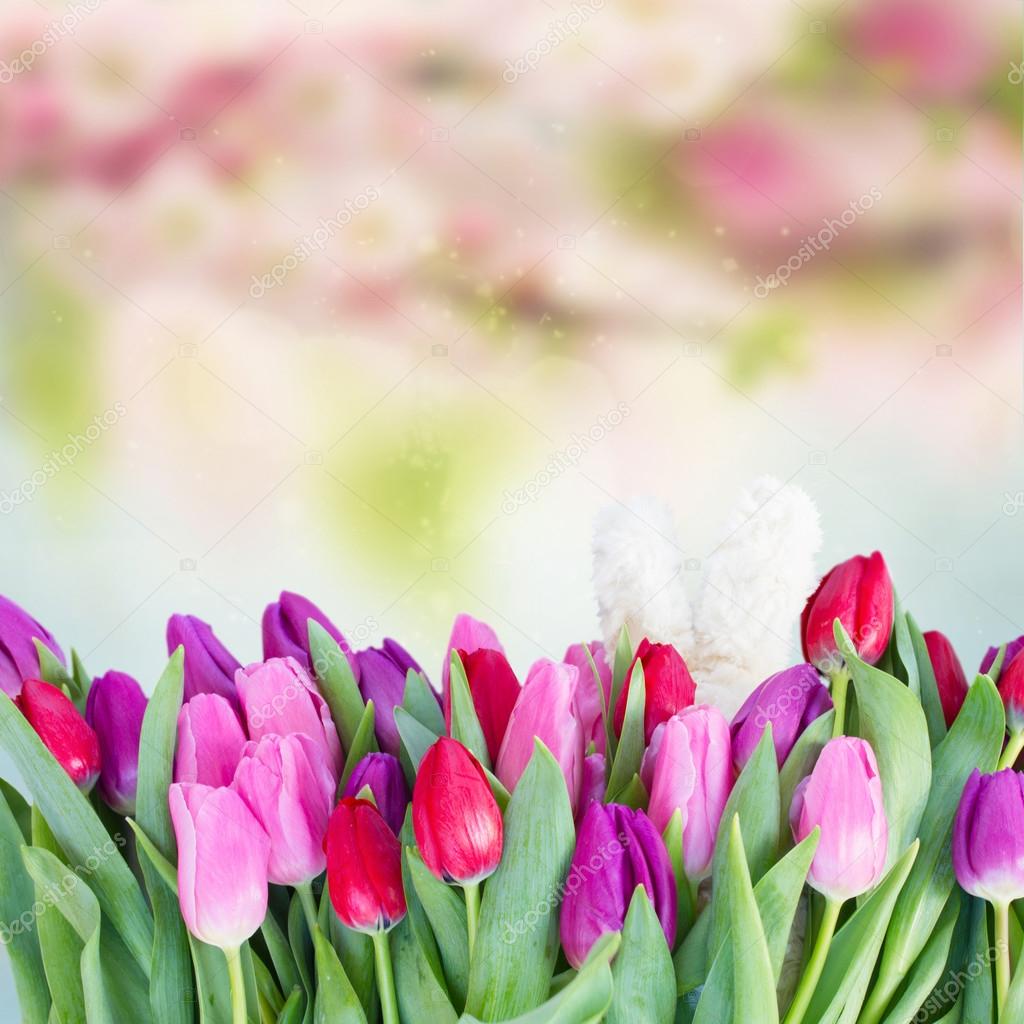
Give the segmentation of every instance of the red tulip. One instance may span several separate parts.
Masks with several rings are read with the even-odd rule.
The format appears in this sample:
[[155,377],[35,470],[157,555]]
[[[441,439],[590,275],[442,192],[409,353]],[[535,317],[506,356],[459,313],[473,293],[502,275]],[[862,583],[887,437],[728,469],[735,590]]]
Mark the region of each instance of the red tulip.
[[407,912],[401,869],[402,845],[371,801],[347,797],[341,800],[333,812],[328,825],[326,844],[328,885],[332,904],[342,923],[355,930],[368,933],[386,931],[402,920]]
[[951,726],[962,706],[968,691],[968,684],[964,670],[949,639],[939,631],[930,631],[923,634],[936,679],[942,709],[947,726]]
[[884,558],[877,551],[868,556],[856,556],[835,566],[822,579],[817,589],[808,599],[801,618],[801,632],[805,659],[827,674],[835,672],[842,665],[834,639],[834,620],[838,618],[848,634],[859,657],[869,664],[875,664],[887,648],[892,630],[894,617],[894,589]]
[[101,767],[101,757],[98,737],[68,697],[59,689],[38,679],[26,679],[15,702],[46,747],[79,787],[88,791],[97,780]]
[[1001,672],[998,688],[1006,709],[1007,727],[1012,734],[1018,734],[1024,731],[1024,651],[1015,657]]
[[447,882],[472,885],[492,874],[500,861],[503,843],[503,824],[501,815],[482,767],[469,750],[455,740],[443,736],[428,750],[419,767],[413,794],[413,822],[416,839],[425,864],[435,876]]
[[[470,652],[458,651],[466,674],[474,706],[485,738],[492,763],[496,760],[513,709],[521,689],[515,674],[502,651],[484,648]],[[446,725],[450,732],[451,719],[450,691],[445,704],[445,715]]]
[[641,642],[628,672],[615,708],[613,722],[616,735],[621,735],[633,669],[639,660],[643,668],[645,688],[645,742],[649,743],[657,726],[694,703],[696,685],[681,655],[669,644],[652,644],[646,637]]

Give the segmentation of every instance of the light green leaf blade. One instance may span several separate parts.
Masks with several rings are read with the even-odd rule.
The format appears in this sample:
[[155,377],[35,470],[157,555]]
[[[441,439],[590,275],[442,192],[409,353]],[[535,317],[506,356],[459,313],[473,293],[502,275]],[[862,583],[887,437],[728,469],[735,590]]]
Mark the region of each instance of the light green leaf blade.
[[402,705],[414,718],[437,735],[445,734],[444,717],[436,696],[424,676],[410,668],[407,673],[406,682]]
[[612,1001],[607,1013],[608,1024],[673,1024],[676,1006],[675,979],[671,955],[663,930],[644,887],[639,884],[633,894],[622,932],[622,945],[612,968],[614,986]]
[[366,1017],[358,997],[333,947],[318,927],[314,927],[313,934],[317,978],[314,1017],[315,1024],[367,1024]]
[[457,651],[453,650],[451,654],[449,679],[451,707],[451,735],[471,751],[480,763],[487,769],[492,768],[485,737],[476,712],[464,667]]
[[606,790],[606,801],[612,801],[629,786],[631,779],[640,772],[645,746],[645,704],[646,700],[644,670],[641,662],[637,660],[630,677],[624,719]]
[[350,746],[346,748],[347,752],[342,774],[337,791],[339,795],[343,793],[349,779],[360,761],[368,754],[378,749],[375,733],[375,703],[371,700],[366,704],[354,737]]
[[322,626],[311,618],[308,622],[308,634],[311,659],[318,688],[327,704],[336,727],[344,750],[349,750],[356,736],[364,711],[365,704],[347,657],[338,644]]

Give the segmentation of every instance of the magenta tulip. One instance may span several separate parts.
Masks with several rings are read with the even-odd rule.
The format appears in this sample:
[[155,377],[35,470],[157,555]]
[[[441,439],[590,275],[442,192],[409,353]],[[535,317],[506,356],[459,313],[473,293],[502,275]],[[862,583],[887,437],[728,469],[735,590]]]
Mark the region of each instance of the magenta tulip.
[[[575,666],[579,672],[579,685],[577,691],[577,714],[580,720],[586,745],[593,743],[597,753],[605,753],[606,737],[602,708],[611,708],[612,670],[608,663],[604,645],[599,642],[592,642],[588,644],[575,644],[568,647],[562,662]],[[600,690],[587,654],[588,650],[600,679]]]
[[1024,775],[1009,768],[990,774],[983,774],[975,769],[965,786],[954,822],[952,849],[953,864],[959,883],[969,893],[1000,906],[1024,897]]
[[578,821],[586,811],[591,802],[602,802],[607,784],[607,764],[605,754],[596,752],[585,757],[583,767],[580,793],[576,815]]
[[101,771],[101,752],[98,737],[63,691],[41,680],[25,679],[15,703],[46,747],[80,789],[89,791],[95,783]]
[[290,657],[298,661],[309,674],[315,674],[309,647],[309,619],[315,621],[335,640],[348,659],[358,683],[359,677],[359,667],[347,640],[326,615],[312,602],[302,595],[282,590],[278,601],[270,604],[265,609],[262,620],[262,635],[264,660]]
[[129,675],[114,671],[110,671],[93,682],[87,699],[86,720],[96,733],[99,741],[102,765],[98,786],[98,793],[108,805],[122,815],[134,815],[136,798],[140,740],[143,720],[147,707],[148,701],[137,681]]
[[65,662],[63,652],[50,632],[16,603],[0,595],[0,689],[13,698],[20,692],[23,680],[40,676],[40,663],[34,640],[39,639],[61,663]]
[[181,783],[197,783],[214,787],[228,786],[231,782],[246,743],[246,737],[237,715],[227,700],[219,695],[202,693],[194,697],[181,708],[178,717],[178,738],[174,769],[175,781]]

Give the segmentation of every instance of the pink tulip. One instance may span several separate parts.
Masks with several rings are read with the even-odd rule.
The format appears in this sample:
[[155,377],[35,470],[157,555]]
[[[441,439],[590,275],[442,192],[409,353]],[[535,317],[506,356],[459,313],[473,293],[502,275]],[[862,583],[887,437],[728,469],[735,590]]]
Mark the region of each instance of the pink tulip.
[[303,732],[323,748],[336,776],[340,775],[343,763],[340,741],[326,703],[301,665],[292,657],[270,659],[263,663],[256,663],[236,673],[236,684],[250,738],[256,740],[268,734],[286,735]]
[[809,884],[830,900],[843,901],[860,895],[877,885],[884,872],[888,842],[888,825],[883,800],[882,786],[874,753],[868,742],[858,738],[837,737],[825,745],[810,776],[802,781],[795,792],[790,817],[794,839],[800,843],[816,826],[820,828],[820,840],[808,877]]
[[541,659],[531,668],[511,716],[496,763],[496,774],[510,792],[518,782],[534,752],[534,737],[539,738],[557,760],[565,777],[571,804],[575,810],[580,790],[585,747],[582,729],[575,712],[579,673],[576,667]]
[[169,794],[169,806],[177,840],[179,898],[182,915],[191,934],[203,942],[228,950],[236,949],[257,930],[266,916],[268,900],[268,862],[271,840],[239,795],[231,789],[194,784],[172,784]]
[[442,671],[442,691],[444,707],[449,707],[449,678],[451,654],[456,650],[469,654],[480,649],[496,650],[504,654],[504,648],[493,629],[487,624],[465,613],[461,613],[455,618],[445,655]]
[[336,788],[335,778],[322,747],[302,733],[284,736],[268,735],[248,745],[235,773],[233,787],[265,830],[270,840],[268,876],[271,883],[295,887],[307,883],[326,869],[324,845],[329,817],[333,807]]
[[579,671],[579,685],[577,691],[577,714],[580,720],[586,746],[592,742],[597,753],[604,753],[606,748],[606,737],[602,711],[601,694],[587,655],[588,649],[598,671],[601,689],[604,693],[604,707],[611,707],[612,671],[608,663],[604,647],[599,641],[586,644],[574,644],[568,648],[563,658],[565,664],[574,665]]
[[181,709],[178,716],[178,741],[174,767],[174,780],[179,783],[196,783],[217,787],[230,785],[247,740],[237,715],[228,701],[218,694],[200,693],[187,702]]
[[657,830],[663,833],[676,810],[681,810],[683,829],[683,850],[686,875],[693,880],[704,879],[710,870],[719,824],[733,784],[733,774],[729,723],[718,709],[707,705],[696,705],[675,715],[658,728],[652,742],[653,762],[645,765],[644,773],[650,780],[650,799],[648,813]]

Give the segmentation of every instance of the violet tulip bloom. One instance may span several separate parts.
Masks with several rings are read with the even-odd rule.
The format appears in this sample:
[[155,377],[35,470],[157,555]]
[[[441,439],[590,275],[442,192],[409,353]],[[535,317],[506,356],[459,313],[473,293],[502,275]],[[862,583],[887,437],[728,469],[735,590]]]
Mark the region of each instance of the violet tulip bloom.
[[404,698],[407,674],[410,669],[420,673],[420,666],[402,646],[388,637],[380,648],[370,648],[360,651],[354,656],[359,668],[359,688],[365,701],[373,700],[375,707],[375,733],[382,749],[386,752],[397,756],[401,749],[401,741],[394,718],[395,707],[400,706]]
[[576,815],[578,819],[582,818],[590,804],[595,801],[599,802],[603,800],[607,784],[607,763],[605,754],[596,752],[585,757],[583,767],[580,793]]
[[236,684],[249,737],[256,740],[267,734],[287,735],[293,733],[303,733],[323,747],[336,777],[340,776],[343,764],[341,746],[337,732],[326,703],[301,665],[293,658],[276,658],[238,670]]
[[704,878],[710,871],[719,824],[733,784],[733,769],[729,725],[719,709],[706,705],[698,705],[680,712],[659,727],[657,740],[651,745],[654,751],[653,766],[649,768],[650,788],[649,815],[658,833],[664,833],[674,813],[679,810],[682,816],[684,864],[687,876],[694,881]]
[[356,797],[364,787],[369,787],[379,811],[393,832],[398,835],[403,825],[411,797],[404,773],[397,757],[386,753],[370,753],[361,759],[355,767],[344,789],[343,797]]
[[[597,641],[586,644],[574,644],[567,649],[562,662],[575,666],[579,671],[579,684],[577,692],[577,713],[583,729],[585,746],[593,742],[596,753],[606,753],[606,735],[601,706],[611,709],[612,671],[607,659],[604,645]],[[589,650],[600,679],[600,690],[587,654]]]
[[136,680],[125,673],[110,671],[93,682],[87,699],[86,719],[97,735],[100,747],[102,765],[98,786],[100,797],[120,815],[133,815],[135,811],[140,740],[143,720],[148,704],[147,698]]
[[991,774],[983,774],[975,769],[965,786],[954,822],[952,846],[953,865],[960,885],[969,893],[1000,906],[1024,897],[1024,775],[1009,768]]
[[13,699],[20,691],[24,680],[38,677],[40,673],[39,656],[33,639],[39,639],[61,663],[66,663],[63,652],[50,632],[17,604],[6,597],[0,596],[0,689]]
[[968,682],[960,661],[950,640],[939,631],[929,631],[923,634],[934,673],[943,714],[947,727],[952,725],[964,703],[968,690]]
[[820,839],[808,876],[808,883],[829,900],[838,903],[860,895],[876,886],[884,874],[888,844],[888,824],[876,759],[871,746],[863,739],[839,736],[825,745],[811,774],[797,786],[790,812],[791,826],[795,842],[802,842],[816,827],[820,828]]
[[485,623],[465,613],[461,613],[455,618],[447,647],[442,668],[442,690],[444,705],[448,706],[449,696],[449,677],[452,652],[457,650],[468,654],[480,649],[496,650],[504,654],[504,648],[493,629]]
[[219,695],[202,693],[194,697],[179,710],[177,729],[178,736],[174,767],[174,780],[179,783],[197,783],[214,787],[228,786],[231,782],[246,743],[246,737],[237,715],[228,701]]
[[227,950],[236,949],[258,929],[266,916],[268,900],[268,863],[271,840],[239,795],[231,788],[175,783],[169,789],[169,807],[177,841],[179,901],[183,918],[191,934],[203,942]]
[[560,915],[560,938],[569,963],[579,969],[592,947],[603,934],[621,931],[636,886],[643,885],[660,922],[670,949],[674,942],[677,922],[677,897],[676,882],[669,856],[661,837],[645,813],[621,805],[593,802],[588,808],[579,829],[576,847],[565,885],[565,896]]
[[88,792],[96,782],[101,769],[101,752],[97,735],[64,692],[44,681],[30,678],[25,680],[15,703],[45,746],[80,789]]
[[169,619],[166,632],[168,655],[172,654],[179,646],[184,646],[184,698],[186,702],[199,693],[212,693],[220,695],[237,707],[237,696],[234,683],[235,673],[242,667],[238,661],[216,636],[208,624],[194,616],[175,614]]
[[262,636],[264,660],[290,657],[299,662],[308,673],[316,675],[309,648],[309,619],[317,622],[338,644],[347,657],[357,681],[359,680],[359,667],[347,640],[326,615],[312,602],[304,596],[288,591],[282,591],[278,601],[270,604],[265,609],[262,620]]
[[268,878],[274,884],[296,887],[307,884],[326,869],[324,846],[328,821],[333,807],[336,787],[335,777],[322,747],[301,732],[284,736],[265,735],[257,743],[249,742],[235,772],[232,785],[268,835],[270,843]]
[[579,673],[576,667],[541,659],[531,668],[512,713],[496,763],[495,772],[502,783],[510,792],[514,789],[534,753],[534,737],[539,738],[558,762],[566,781],[571,806],[575,812],[579,795],[585,749],[581,725],[576,715],[575,699]]
[[810,723],[832,708],[832,698],[815,668],[811,664],[803,663],[774,674],[757,687],[746,700],[731,723],[732,751],[735,765],[739,771],[744,767],[757,746],[767,725],[772,725],[772,737],[776,752],[777,764],[781,768],[796,742]]

